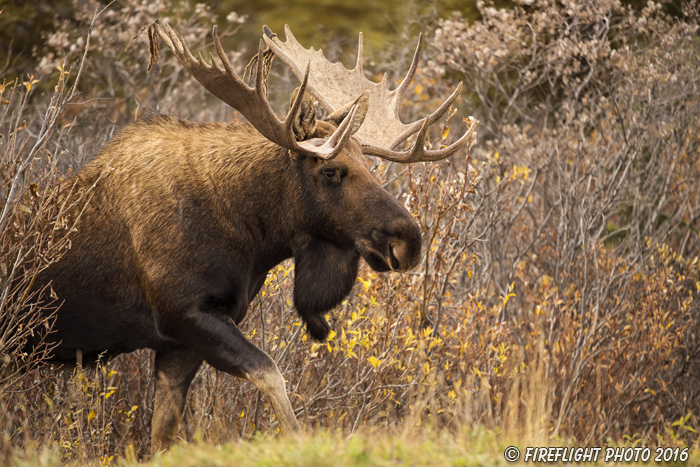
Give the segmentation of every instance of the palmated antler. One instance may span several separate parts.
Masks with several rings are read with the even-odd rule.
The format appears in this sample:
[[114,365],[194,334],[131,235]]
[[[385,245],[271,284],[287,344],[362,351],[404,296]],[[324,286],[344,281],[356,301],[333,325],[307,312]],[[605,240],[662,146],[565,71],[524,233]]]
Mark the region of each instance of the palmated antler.
[[[285,120],[280,120],[272,109],[265,95],[264,76],[263,40],[260,40],[255,87],[250,87],[235,73],[222,47],[215,25],[212,32],[215,47],[223,68],[209,52],[211,64],[207,63],[200,54],[198,59],[192,55],[184,40],[176,34],[168,24],[161,24],[156,21],[149,27],[149,39],[154,40],[155,33],[168,45],[181,65],[185,67],[206,89],[224,102],[237,110],[267,139],[283,147],[302,154],[327,159],[335,157],[347,142],[353,128],[359,125],[363,112],[357,114],[358,122],[354,122],[359,105],[359,100],[355,101],[351,109],[330,138],[316,138],[304,141],[297,141],[293,131],[294,119],[299,110],[308,81],[310,66],[308,62],[302,75],[302,83]],[[151,49],[156,48],[151,43]]]
[[[477,121],[470,118],[469,127],[463,136],[449,146],[438,150],[425,150],[425,143],[428,127],[445,114],[461,90],[462,82],[437,110],[423,119],[407,124],[402,123],[399,116],[399,106],[408,89],[416,71],[422,44],[421,35],[409,70],[405,78],[398,87],[390,91],[386,85],[386,74],[380,83],[368,80],[363,73],[362,59],[363,53],[362,33],[360,33],[356,65],[354,69],[348,70],[340,63],[332,63],[326,59],[321,50],[307,49],[300,45],[287,25],[285,25],[286,42],[282,42],[266,25],[263,29],[264,33],[263,38],[275,55],[285,63],[299,79],[303,76],[308,85],[309,92],[331,113],[346,108],[349,102],[353,102],[358,95],[369,92],[369,106],[364,123],[354,135],[362,142],[363,153],[398,162],[434,161],[446,158],[464,146],[473,136]],[[403,152],[396,149],[416,132],[417,136],[411,147]],[[306,72],[302,71],[306,63]]]

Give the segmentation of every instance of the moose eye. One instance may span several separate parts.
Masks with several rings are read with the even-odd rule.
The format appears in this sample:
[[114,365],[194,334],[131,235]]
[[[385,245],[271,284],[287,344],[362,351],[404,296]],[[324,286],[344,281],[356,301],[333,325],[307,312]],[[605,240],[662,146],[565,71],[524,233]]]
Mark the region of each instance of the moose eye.
[[328,180],[334,180],[338,179],[338,172],[336,169],[330,168],[326,168],[322,170],[324,175]]

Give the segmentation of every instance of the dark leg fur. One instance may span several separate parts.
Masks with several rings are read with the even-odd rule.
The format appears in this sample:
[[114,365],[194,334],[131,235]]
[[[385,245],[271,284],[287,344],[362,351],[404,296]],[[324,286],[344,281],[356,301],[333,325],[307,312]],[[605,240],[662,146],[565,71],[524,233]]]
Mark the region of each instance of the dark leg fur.
[[165,450],[174,442],[182,419],[182,414],[188,389],[191,382],[203,360],[198,354],[184,347],[178,347],[169,350],[156,352],[155,364],[156,378],[155,398],[153,415],[151,440],[152,452]]

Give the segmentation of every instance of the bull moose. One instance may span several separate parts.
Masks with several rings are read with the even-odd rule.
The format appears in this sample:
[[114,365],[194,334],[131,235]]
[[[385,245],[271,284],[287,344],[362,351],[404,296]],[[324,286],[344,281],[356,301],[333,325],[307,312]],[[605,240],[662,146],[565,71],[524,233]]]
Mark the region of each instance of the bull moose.
[[[242,114],[248,123],[196,123],[162,115],[127,125],[73,179],[78,188],[91,189],[91,197],[73,233],[71,250],[39,276],[37,288],[49,284],[62,302],[53,325],[54,359],[73,362],[79,352],[84,360],[146,348],[155,349],[156,384],[152,431],[152,449],[166,449],[174,440],[190,383],[204,359],[217,369],[251,381],[271,403],[283,432],[300,428],[287,395],[284,378],[271,357],[253,345],[237,327],[271,268],[288,258],[295,260],[294,305],[312,338],[324,341],[330,329],[324,316],[351,292],[361,257],[376,271],[406,271],[418,264],[421,252],[421,232],[409,213],[369,172],[366,155],[407,163],[440,160],[452,155],[473,138],[475,121],[452,145],[433,150],[426,149],[427,128],[443,116],[460,92],[461,84],[433,114],[410,124],[402,123],[397,110],[415,73],[421,46],[421,38],[405,80],[393,90],[367,79],[362,72],[362,35],[358,48],[357,66],[352,70],[326,60],[320,50],[302,48],[286,26],[284,43],[265,26],[257,57],[255,84],[251,88],[233,70],[214,27],[213,40],[219,60],[196,58],[169,25],[156,22],[149,27],[152,54],[158,37],[170,48],[178,60],[207,90]],[[268,57],[272,54],[282,60],[301,81],[284,120],[275,115],[266,97]],[[325,120],[318,119],[310,93],[327,112]],[[407,140],[414,135],[416,140],[405,149]]]

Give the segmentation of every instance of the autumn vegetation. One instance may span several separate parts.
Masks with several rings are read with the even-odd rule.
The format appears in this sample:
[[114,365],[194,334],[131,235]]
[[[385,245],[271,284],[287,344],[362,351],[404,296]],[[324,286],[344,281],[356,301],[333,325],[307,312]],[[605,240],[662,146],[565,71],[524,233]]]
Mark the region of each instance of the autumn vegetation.
[[[405,166],[376,160],[373,173],[410,210],[422,229],[425,255],[419,267],[407,274],[377,274],[364,265],[350,298],[330,314],[331,333],[327,343],[312,342],[292,307],[294,263],[284,263],[272,271],[240,328],[274,358],[286,379],[291,401],[304,431],[323,437],[359,433],[472,437],[483,432],[496,444],[601,446],[608,444],[697,448],[700,425],[700,214],[700,4],[695,1],[629,6],[617,0],[522,0],[502,9],[478,1],[479,20],[468,20],[458,14],[428,18],[424,25],[426,50],[404,119],[419,119],[461,80],[465,90],[451,117],[433,134],[432,145],[444,144],[463,132],[462,115],[479,119],[477,145],[442,162]],[[240,71],[258,43],[238,45],[235,31],[246,18],[233,14],[219,20],[206,6],[127,0],[108,6],[93,0],[74,2],[74,19],[50,32],[31,73],[19,74],[11,59],[0,63],[0,465],[49,453],[50,460],[103,466],[148,457],[154,376],[151,350],[143,350],[84,368],[58,368],[45,362],[50,347],[24,348],[29,333],[50,333],[51,320],[37,318],[37,307],[57,309],[61,301],[51,290],[29,293],[33,278],[70,246],[71,225],[62,215],[71,203],[90,203],[90,191],[59,196],[58,189],[118,130],[131,121],[163,113],[200,121],[241,118],[207,93],[163,50],[158,68],[147,74],[148,54],[144,29],[155,17],[168,17],[195,51],[211,45],[211,25],[217,22]],[[209,444],[274,437],[278,428],[270,407],[251,384],[203,365],[190,388],[182,439]],[[370,71],[395,83],[409,65],[414,41],[390,43]],[[270,89],[281,113],[297,82],[279,63],[273,68]]]

